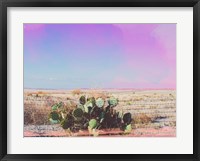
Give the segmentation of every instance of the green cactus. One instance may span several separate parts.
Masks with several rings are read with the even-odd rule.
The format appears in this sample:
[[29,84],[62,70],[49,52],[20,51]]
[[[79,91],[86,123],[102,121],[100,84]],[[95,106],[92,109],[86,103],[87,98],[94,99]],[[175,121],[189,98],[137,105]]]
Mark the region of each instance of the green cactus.
[[123,111],[119,111],[121,112],[118,112],[118,118],[123,118]]
[[91,108],[93,107],[93,104],[91,100],[89,101],[87,101],[84,106],[84,111],[87,113],[89,113]]
[[59,109],[60,108],[63,106],[63,102],[59,102],[57,105]]
[[131,113],[127,112],[129,113],[125,113],[123,116],[123,122],[126,124],[130,124],[132,120],[132,118]]
[[104,100],[102,98],[98,98],[95,103],[97,107],[102,108],[104,105]]
[[87,99],[87,102],[91,102],[92,104],[92,108],[95,104],[95,98],[93,97],[91,97]]
[[113,97],[109,98],[108,103],[108,104],[113,107],[117,105],[118,104],[118,100],[116,98]]
[[103,110],[100,114],[99,119],[101,124],[104,120],[105,118],[105,112]]
[[91,119],[89,122],[89,128],[93,129],[97,127],[97,123],[96,119]]
[[80,130],[87,129],[88,129],[91,134],[95,133],[94,137],[98,131],[97,129],[115,128],[119,128],[124,131],[124,135],[125,134],[131,133],[132,129],[132,125],[131,124],[132,120],[131,113],[127,112],[128,113],[123,114],[123,111],[119,112],[116,111],[113,107],[117,106],[118,102],[118,99],[111,97],[107,100],[109,105],[104,108],[103,108],[105,104],[105,100],[104,99],[99,97],[95,101],[95,98],[93,97],[88,98],[86,103],[86,98],[85,96],[81,96],[79,100],[79,103],[77,104],[75,109],[67,109],[63,108],[63,102],[60,102],[55,104],[51,107],[52,109],[51,113],[49,115],[49,120],[52,124],[56,124],[60,123],[60,125],[63,129],[67,129],[71,131],[72,132],[76,132]]
[[54,120],[51,118],[48,120],[52,123],[50,124],[57,124],[61,122],[58,120]]
[[50,113],[50,118],[53,120],[59,120],[60,117],[58,113],[54,111]]
[[71,127],[72,127],[73,123],[73,119],[72,119],[69,117],[67,117],[67,118],[63,120],[60,122],[61,126],[63,129],[67,129]]
[[64,105],[62,104],[64,103],[60,102],[55,104],[51,107],[53,111],[57,110],[57,109],[62,107]]
[[99,119],[105,118],[105,112],[103,110],[100,114],[99,118],[101,118]]
[[57,110],[58,109],[58,105],[56,104],[55,104],[51,107],[53,111]]
[[85,111],[85,109],[83,105],[82,104],[78,104],[77,107],[78,108],[82,109],[83,111],[84,113]]
[[60,115],[60,114],[55,111],[52,111],[49,115],[49,120],[52,124],[56,124],[60,123],[61,116]]
[[85,96],[81,96],[79,100],[80,104],[84,105],[86,103],[86,99]]
[[127,134],[130,134],[132,130],[132,125],[130,124],[128,124],[125,128],[124,132]]
[[77,108],[73,110],[72,114],[75,118],[79,118],[83,117],[83,113],[84,114],[82,109],[81,108]]

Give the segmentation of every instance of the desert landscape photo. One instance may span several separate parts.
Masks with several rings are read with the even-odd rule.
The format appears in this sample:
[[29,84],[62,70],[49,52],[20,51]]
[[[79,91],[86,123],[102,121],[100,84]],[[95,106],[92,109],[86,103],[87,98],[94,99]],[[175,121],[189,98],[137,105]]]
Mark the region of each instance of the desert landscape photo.
[[24,24],[24,128],[24,137],[176,137],[176,24]]

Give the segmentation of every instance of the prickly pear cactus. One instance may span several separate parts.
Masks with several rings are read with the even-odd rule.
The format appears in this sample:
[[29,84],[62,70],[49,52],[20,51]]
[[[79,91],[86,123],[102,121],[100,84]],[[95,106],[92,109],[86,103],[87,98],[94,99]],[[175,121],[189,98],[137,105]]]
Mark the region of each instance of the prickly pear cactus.
[[59,113],[55,112],[57,111],[52,111],[54,112],[51,112],[49,116],[49,120],[52,124],[56,124],[60,122],[60,117]]
[[93,104],[91,100],[90,100],[86,102],[84,106],[84,109],[86,113],[89,113],[92,108],[93,108]]
[[50,108],[53,110],[57,110],[58,108],[57,104],[55,104]]
[[50,118],[49,120],[51,124],[59,124],[61,122],[58,120],[54,120]]
[[73,113],[72,113],[75,118],[79,118],[83,117],[83,110],[81,108],[77,108],[73,110]]
[[91,97],[87,99],[87,101],[92,103],[92,108],[95,104],[95,98],[93,97]]
[[82,104],[78,104],[77,107],[78,108],[82,109],[83,111],[84,113],[85,111],[85,109],[83,105]]
[[118,104],[118,100],[116,98],[112,97],[110,98],[109,98],[108,102],[110,106],[114,107]]
[[61,102],[54,104],[51,108],[51,112],[49,115],[49,120],[52,124],[56,124],[60,123],[61,127],[64,129],[70,130],[72,132],[77,132],[80,130],[84,130],[88,129],[90,134],[92,134],[97,137],[98,129],[106,129],[119,128],[124,131],[125,134],[131,133],[132,129],[132,124],[131,126],[132,118],[131,113],[128,112],[124,114],[121,110],[120,112],[113,108],[113,107],[117,106],[118,102],[117,98],[111,97],[107,100],[103,100],[105,99],[99,97],[95,100],[94,96],[86,99],[86,97],[85,96],[81,96],[78,103],[74,106],[74,104],[73,104],[72,108],[66,109],[67,105]]
[[60,102],[55,104],[51,107],[52,109],[54,111],[62,107],[64,105],[62,104],[64,103]]
[[124,133],[128,134],[131,133],[132,129],[132,125],[130,124],[128,124],[125,128]]
[[104,105],[104,100],[102,98],[98,98],[95,103],[97,107],[102,108]]
[[118,114],[118,118],[122,118],[123,116],[123,111],[119,111]]
[[73,124],[73,122],[69,119],[64,119],[66,120],[62,120],[61,123],[60,123],[62,128],[65,129],[69,129]]
[[132,120],[131,113],[127,112],[129,113],[125,113],[123,116],[123,122],[126,124],[130,124]]
[[97,120],[93,119],[92,118],[89,122],[89,128],[93,129],[97,127]]
[[85,96],[81,96],[79,100],[80,104],[84,105],[86,103],[86,99]]

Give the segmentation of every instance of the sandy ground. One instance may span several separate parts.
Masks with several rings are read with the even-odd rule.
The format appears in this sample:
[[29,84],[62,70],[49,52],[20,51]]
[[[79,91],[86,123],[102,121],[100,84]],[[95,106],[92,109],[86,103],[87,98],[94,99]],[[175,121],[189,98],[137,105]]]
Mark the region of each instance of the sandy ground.
[[[153,128],[143,128],[133,129],[131,133],[129,134],[124,134],[124,132],[119,130],[120,129],[102,130],[97,130],[98,134],[99,132],[98,138],[99,136],[104,137],[108,136],[111,137],[123,136],[130,137],[175,137],[176,135],[176,128],[172,127],[165,127],[157,129]],[[56,125],[41,125],[37,126],[33,125],[32,127],[30,126],[25,126],[24,129],[24,136],[27,137],[64,137],[68,136],[73,137],[77,136],[82,137],[93,136],[91,133],[90,135],[88,131],[80,131],[76,133],[70,133],[64,130]],[[46,126],[48,127],[43,127]]]
[[99,131],[98,130],[99,136],[123,136],[146,137],[172,137],[176,136],[176,90],[81,90],[81,94],[75,94],[70,90],[38,90],[26,89],[24,92],[24,119],[25,123],[24,128],[24,137],[37,136],[50,136],[48,137],[57,136],[90,136],[87,131],[81,131],[72,135],[73,134],[69,134],[58,125],[50,125],[48,121],[48,114],[51,108],[51,105],[60,101],[64,102],[65,104],[69,103],[77,103],[80,95],[87,95],[96,97],[100,96],[104,97],[108,97],[113,96],[119,99],[119,103],[117,107],[115,107],[117,111],[123,110],[125,112],[131,112],[134,120],[132,133],[128,135],[124,135],[123,132],[117,129],[113,129],[108,131],[103,130]]

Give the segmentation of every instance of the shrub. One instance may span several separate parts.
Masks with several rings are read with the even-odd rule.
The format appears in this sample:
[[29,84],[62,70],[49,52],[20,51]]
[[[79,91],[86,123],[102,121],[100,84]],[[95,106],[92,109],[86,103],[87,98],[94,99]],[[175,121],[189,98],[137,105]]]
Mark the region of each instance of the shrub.
[[145,124],[151,122],[151,118],[145,114],[143,113],[141,114],[139,114],[134,117],[134,119],[133,119],[135,124]]
[[40,125],[49,124],[48,117],[48,115],[50,111],[51,110],[45,107],[43,108],[38,108],[34,106],[29,105],[28,107],[25,103],[24,108],[24,125]]
[[76,89],[72,91],[73,96],[74,95],[78,95],[82,94],[82,91],[80,89]]

